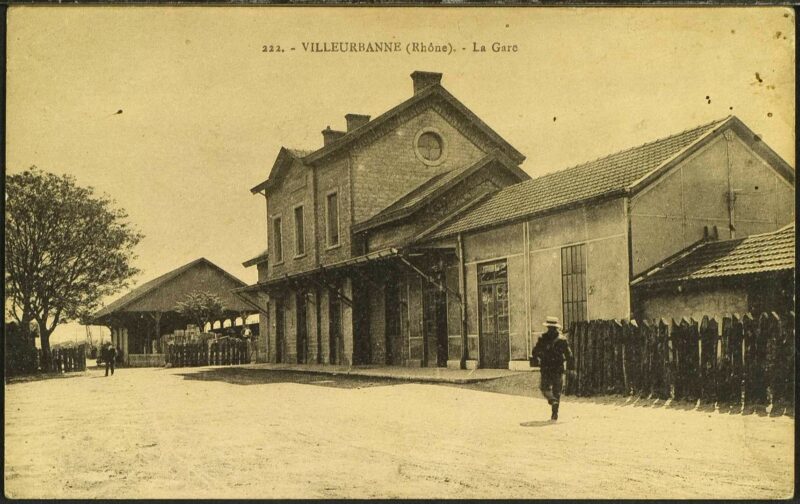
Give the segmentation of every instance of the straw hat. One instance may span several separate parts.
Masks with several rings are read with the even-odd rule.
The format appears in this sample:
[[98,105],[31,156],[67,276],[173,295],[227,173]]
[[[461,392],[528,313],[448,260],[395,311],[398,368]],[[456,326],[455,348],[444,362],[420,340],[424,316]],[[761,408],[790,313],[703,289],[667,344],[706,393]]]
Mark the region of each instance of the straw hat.
[[562,327],[559,322],[559,320],[557,317],[547,316],[546,321],[543,325],[546,327],[553,327],[560,328]]

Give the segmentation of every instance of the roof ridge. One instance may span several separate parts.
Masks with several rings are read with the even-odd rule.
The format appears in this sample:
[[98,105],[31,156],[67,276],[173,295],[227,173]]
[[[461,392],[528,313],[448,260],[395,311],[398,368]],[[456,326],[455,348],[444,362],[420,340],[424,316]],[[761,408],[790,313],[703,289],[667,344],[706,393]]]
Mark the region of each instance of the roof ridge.
[[294,157],[298,157],[294,154],[300,153],[301,154],[300,158],[302,159],[304,157],[314,152],[314,149],[296,148],[284,146],[281,147],[285,149],[291,154],[296,156]]
[[771,235],[775,235],[786,230],[791,227],[794,227],[795,223],[793,222],[780,228],[770,231],[763,232],[740,237],[723,239],[712,240],[703,240],[702,245],[708,245],[729,243],[736,242],[744,242],[752,238],[757,238]]
[[585,166],[605,159],[624,154],[628,152],[640,149],[644,147],[668,140],[680,136],[689,132],[706,128],[719,123],[720,124],[730,119],[734,115],[729,115],[724,118],[693,127],[687,128],[681,131],[640,144],[599,156],[593,159],[589,160],[554,171],[531,179],[531,181],[538,180]]
[[770,231],[754,234],[749,235],[742,238],[747,239],[755,237],[760,237],[770,235],[774,235],[787,230],[791,227],[795,226],[794,222],[790,223],[772,231]]
[[336,150],[365,131],[389,120],[398,114],[407,110],[416,104],[433,96],[441,99],[453,106],[461,113],[465,115],[468,121],[474,122],[476,126],[496,144],[500,150],[510,150],[508,156],[514,158],[519,157],[520,164],[526,157],[473,112],[462,102],[451,93],[439,82],[431,85],[376,116],[369,121],[350,131],[346,131],[344,135],[310,153],[307,157],[316,158],[309,160],[312,164]]

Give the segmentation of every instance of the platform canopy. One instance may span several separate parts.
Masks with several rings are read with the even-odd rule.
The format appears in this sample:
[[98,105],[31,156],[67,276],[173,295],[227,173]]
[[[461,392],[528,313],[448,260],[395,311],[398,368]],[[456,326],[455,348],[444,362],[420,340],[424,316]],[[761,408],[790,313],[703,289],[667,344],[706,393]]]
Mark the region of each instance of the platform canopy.
[[259,313],[263,309],[259,304],[258,300],[244,293],[232,292],[247,285],[241,280],[204,258],[200,258],[142,284],[93,314],[92,323],[113,328],[123,328],[131,334],[133,340],[130,351],[146,353],[150,341],[176,329],[182,329],[194,321],[187,320],[176,311],[176,304],[185,300],[188,294],[195,291],[209,292],[219,297],[223,305],[223,312],[217,321],[221,328],[225,320],[231,320],[231,327],[240,316],[243,324],[248,315]]

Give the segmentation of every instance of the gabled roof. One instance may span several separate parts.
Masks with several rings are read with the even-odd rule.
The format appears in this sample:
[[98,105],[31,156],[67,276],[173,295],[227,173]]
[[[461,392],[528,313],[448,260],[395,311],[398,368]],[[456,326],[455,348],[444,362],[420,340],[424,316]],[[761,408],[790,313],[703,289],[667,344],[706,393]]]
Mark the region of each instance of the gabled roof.
[[350,131],[319,149],[312,151],[282,147],[267,179],[250,190],[254,194],[270,188],[279,177],[288,160],[293,159],[301,160],[305,165],[314,165],[334,153],[350,145],[369,134],[377,132],[382,126],[386,125],[403,112],[425,101],[438,99],[451,106],[491,140],[497,149],[501,151],[518,165],[526,158],[463,104],[439,84],[434,84],[417,93],[410,98],[377,117]]
[[787,179],[794,183],[794,170],[762,142],[757,136],[735,117],[730,116],[667,137],[505,188],[431,234],[430,238],[438,238],[494,225],[537,214],[553,211],[589,201],[637,191],[649,184],[713,137],[728,127],[734,128],[742,139],[768,160]]
[[422,102],[433,99],[441,99],[447,104],[453,107],[490,139],[497,148],[518,164],[522,163],[525,157],[443,87],[439,84],[433,84],[386,112],[373,119],[305,157],[303,161],[307,164],[314,164],[360,139],[369,133],[375,131],[405,111]]
[[282,147],[281,148],[266,180],[250,189],[251,193],[255,194],[265,190],[272,186],[289,166],[291,166],[291,162],[297,160],[303,161],[301,159],[313,151],[307,150]]
[[472,165],[436,174],[428,180],[400,198],[383,210],[372,217],[353,226],[353,232],[358,232],[402,218],[412,214],[434,199],[439,197],[460,182],[471,175],[492,164],[498,164],[521,180],[526,180],[530,177],[501,152],[496,150],[491,152]]
[[720,241],[707,241],[691,247],[684,252],[642,274],[630,283],[635,286],[649,286],[660,284],[765,273],[795,269],[795,225],[793,223],[776,231],[736,239]]
[[241,264],[245,267],[249,267],[263,262],[268,261],[268,249],[266,249],[256,256],[245,261]]
[[113,313],[121,311],[126,307],[174,279],[182,275],[192,269],[202,264],[208,265],[241,286],[246,286],[246,283],[242,281],[205,258],[202,257],[144,283],[97,311],[93,316],[95,320]]

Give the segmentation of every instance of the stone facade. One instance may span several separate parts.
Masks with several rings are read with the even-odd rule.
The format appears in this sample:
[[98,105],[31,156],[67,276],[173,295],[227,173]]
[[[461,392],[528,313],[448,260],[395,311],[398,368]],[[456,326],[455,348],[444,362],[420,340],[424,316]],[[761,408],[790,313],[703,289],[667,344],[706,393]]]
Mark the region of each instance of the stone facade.
[[[445,223],[459,219],[488,199],[528,178],[517,166],[524,158],[438,85],[439,74],[415,73],[415,96],[374,120],[359,114],[348,116],[348,132],[324,131],[324,147],[306,155],[280,156],[263,189],[268,203],[269,266],[259,266],[259,286],[269,294],[269,315],[261,333],[267,334],[270,362],[527,368],[527,358],[547,316],[553,315],[572,320],[630,318],[637,303],[630,288],[632,277],[696,241],[709,225],[728,230],[732,216],[725,196],[736,186],[735,232],[746,234],[776,229],[793,218],[794,176],[778,172],[775,159],[758,154],[734,132],[710,133],[696,151],[635,191],[623,188],[545,211],[519,215],[455,234],[434,233]],[[295,211],[303,207],[305,251],[299,255],[295,243]],[[330,243],[329,201],[332,194],[337,200],[338,243]],[[275,260],[275,218],[282,220],[282,260]],[[649,299],[645,308],[675,301]],[[423,148],[420,138],[432,133],[434,140]],[[735,304],[742,299],[729,296],[723,299]]]

